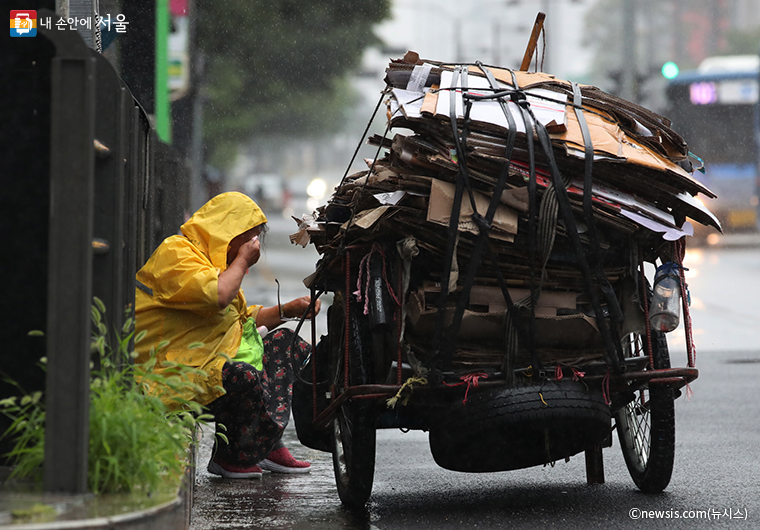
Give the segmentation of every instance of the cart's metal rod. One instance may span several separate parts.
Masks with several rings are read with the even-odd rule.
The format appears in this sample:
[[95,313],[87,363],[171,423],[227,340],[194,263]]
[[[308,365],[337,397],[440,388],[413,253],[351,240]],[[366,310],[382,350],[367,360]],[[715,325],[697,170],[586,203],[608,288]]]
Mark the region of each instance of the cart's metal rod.
[[396,306],[397,329],[397,383],[402,384],[402,342],[403,317],[404,313],[402,304],[403,304],[406,292],[402,292],[403,286],[403,265],[400,254],[398,257],[397,263],[399,263],[397,270],[398,282],[397,290],[400,303]]
[[630,372],[625,372],[619,375],[618,378],[626,380],[648,380],[653,381],[671,378],[683,378],[690,382],[696,379],[699,374],[698,369],[694,368],[671,368],[669,369],[660,369],[648,371]]
[[311,304],[313,308],[311,320],[311,331],[312,343],[311,347],[312,363],[311,361],[312,369],[312,388],[313,410],[313,418],[317,416],[318,411],[317,406],[317,370],[316,363],[318,362],[316,348],[316,312],[314,309],[316,309],[315,291],[314,283],[313,281],[310,289],[311,299]]
[[673,386],[675,388],[680,388],[684,386],[689,383],[685,378],[681,377],[674,377],[668,378],[657,379],[650,381],[650,384]]
[[350,281],[350,256],[351,252],[347,250],[344,261],[346,278],[345,278],[344,309],[344,379],[344,387],[348,388],[349,384],[349,357],[350,345],[349,341],[350,337],[350,300],[351,296]]
[[[328,425],[338,408],[351,398],[379,398],[396,394],[403,385],[361,385],[348,388],[331,402],[313,421],[314,427],[324,427]],[[648,381],[652,384],[674,384],[683,382],[682,386],[698,378],[698,370],[694,368],[672,368],[649,371],[626,372],[614,377],[612,382],[623,380],[640,381]],[[436,386],[422,386],[414,388],[414,392],[425,393],[432,391],[445,392],[454,392],[458,387]],[[505,386],[505,381],[500,380],[496,381],[479,381],[479,387],[488,387]],[[585,376],[583,380],[594,381],[601,380],[604,376]]]
[[348,388],[348,389],[335,398],[325,410],[314,419],[313,425],[317,427],[323,427],[329,424],[338,408],[342,406],[346,401],[353,397],[375,395],[375,397],[385,397],[395,394],[401,387],[401,385],[362,385]]

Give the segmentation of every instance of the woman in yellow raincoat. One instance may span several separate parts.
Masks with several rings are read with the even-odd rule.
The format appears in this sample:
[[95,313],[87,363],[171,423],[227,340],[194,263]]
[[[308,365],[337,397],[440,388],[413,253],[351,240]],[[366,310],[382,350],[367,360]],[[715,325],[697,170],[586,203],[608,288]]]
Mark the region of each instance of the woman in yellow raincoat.
[[[262,338],[257,328],[273,329],[282,324],[281,315],[288,317],[302,316],[311,303],[307,295],[276,307],[248,306],[240,286],[248,268],[257,263],[260,255],[259,235],[266,230],[266,217],[256,203],[242,193],[230,192],[216,196],[199,209],[181,228],[182,235],[171,236],[162,243],[136,275],[136,332],[146,331],[145,337],[136,345],[139,363],[145,361],[162,341],[169,344],[157,350],[157,371],[165,360],[203,369],[208,376],[193,376],[199,392],[185,397],[208,407],[218,424],[224,424],[229,444],[217,443],[208,469],[212,473],[231,478],[260,478],[264,469],[276,472],[301,473],[310,471],[310,463],[295,460],[279,439],[289,419],[293,377],[291,358],[305,359],[311,347],[288,329],[276,330]],[[318,312],[321,306],[317,300],[312,312]],[[169,404],[172,396],[163,396]]]

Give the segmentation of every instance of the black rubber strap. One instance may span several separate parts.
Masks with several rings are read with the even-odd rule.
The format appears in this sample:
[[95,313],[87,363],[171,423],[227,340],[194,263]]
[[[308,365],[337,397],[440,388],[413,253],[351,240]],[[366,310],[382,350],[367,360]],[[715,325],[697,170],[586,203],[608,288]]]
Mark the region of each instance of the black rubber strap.
[[[481,261],[484,249],[496,211],[500,203],[500,197],[506,185],[513,150],[516,138],[516,124],[504,100],[499,100],[509,124],[509,129],[505,156],[506,160],[502,167],[484,218],[477,211],[471,189],[467,180],[466,168],[462,174],[471,196],[473,213],[473,217],[479,229],[478,236],[470,256],[470,266],[464,280],[462,290],[458,299],[444,351],[444,367],[450,367],[458,333],[466,306],[469,301],[470,292],[475,280],[476,273]],[[488,76],[490,72],[478,63],[481,70]],[[469,109],[473,103],[465,98]],[[458,145],[463,153],[465,149]]]
[[584,182],[583,205],[585,220],[589,225],[588,229],[589,235],[593,243],[597,244],[596,232],[593,220],[592,195],[592,185],[593,163],[594,153],[592,140],[582,108],[582,96],[578,84],[572,81],[574,111],[578,121],[584,143]]
[[488,257],[493,264],[496,274],[497,280],[507,306],[505,338],[506,353],[502,368],[508,385],[511,386],[515,383],[514,372],[515,357],[519,342],[527,342],[525,330],[519,310],[514,303],[508,290],[508,287],[499,267],[498,256],[487,242],[486,249]]
[[[586,121],[582,106],[582,97],[580,89],[577,83],[572,83],[574,111],[578,120],[584,143],[584,180],[583,209],[590,245],[590,265],[600,287],[605,296],[612,321],[619,324],[623,319],[622,312],[616,295],[602,267],[603,259],[597,234],[592,202],[593,180],[593,164],[594,154],[592,138]],[[616,326],[611,326],[611,334],[614,340],[619,342]]]
[[[456,242],[464,184],[463,174],[466,170],[466,163],[463,152],[461,152],[459,142],[459,133],[457,123],[455,90],[450,92],[449,112],[453,136],[457,153],[458,172],[455,190],[455,194],[451,210],[449,226],[447,232],[447,242],[443,265],[443,273],[441,279],[441,289],[439,298],[438,311],[434,337],[434,353],[429,362],[429,368],[433,368],[444,344],[445,316],[448,294],[448,286],[451,274],[452,262],[456,248]],[[456,86],[461,74],[461,66],[456,66],[453,71],[451,82],[452,87]]]
[[608,359],[615,373],[619,373],[623,370],[622,351],[620,341],[613,340],[603,312],[599,298],[594,288],[594,278],[581,242],[571,205],[564,184],[561,173],[557,165],[554,155],[550,137],[544,125],[533,117],[538,138],[549,163],[549,168],[553,179],[558,201],[560,213],[564,221],[568,236],[575,250],[576,256],[595,315],[596,321],[604,343]]
[[[536,269],[537,223],[537,190],[534,140],[535,130],[531,114],[527,109],[529,104],[523,92],[520,98],[512,97],[520,110],[524,125],[529,157],[529,179],[528,183],[529,201],[529,232],[528,243],[530,302],[529,307],[530,313],[528,341],[528,345],[532,366],[538,370],[542,369],[542,364],[538,358],[536,350],[536,307],[541,288],[537,283],[535,275]],[[519,87],[516,74],[510,69],[513,85],[517,91]]]

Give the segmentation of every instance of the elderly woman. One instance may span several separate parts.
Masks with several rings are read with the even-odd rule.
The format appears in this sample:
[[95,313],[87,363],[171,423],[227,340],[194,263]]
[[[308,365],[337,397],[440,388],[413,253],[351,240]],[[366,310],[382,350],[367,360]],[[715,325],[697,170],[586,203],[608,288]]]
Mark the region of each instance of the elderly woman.
[[[263,470],[286,473],[304,473],[310,470],[310,463],[295,460],[280,439],[289,419],[293,380],[292,357],[297,361],[305,358],[311,347],[288,329],[280,329],[261,337],[257,328],[273,329],[282,324],[281,317],[302,316],[310,304],[310,297],[297,298],[279,307],[248,306],[240,286],[248,268],[256,264],[260,255],[260,236],[266,229],[267,219],[256,203],[241,193],[231,192],[217,195],[197,211],[181,228],[182,235],[171,236],[162,243],[136,275],[136,332],[146,331],[145,337],[137,344],[138,362],[146,361],[160,342],[167,341],[168,345],[157,350],[157,370],[161,370],[161,361],[170,361],[202,369],[208,376],[193,376],[198,392],[186,397],[207,406],[215,417],[218,433],[223,423],[229,444],[216,443],[208,471],[227,478],[260,478]],[[318,299],[312,312],[320,311]],[[162,396],[168,404],[172,396]]]

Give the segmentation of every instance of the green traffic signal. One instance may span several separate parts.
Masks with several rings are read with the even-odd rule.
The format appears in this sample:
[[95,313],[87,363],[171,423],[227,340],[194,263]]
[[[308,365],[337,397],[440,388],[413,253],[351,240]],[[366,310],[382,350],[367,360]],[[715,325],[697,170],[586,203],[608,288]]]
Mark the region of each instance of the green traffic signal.
[[663,64],[661,71],[662,75],[667,79],[673,79],[677,77],[679,73],[679,69],[676,63],[670,61]]

